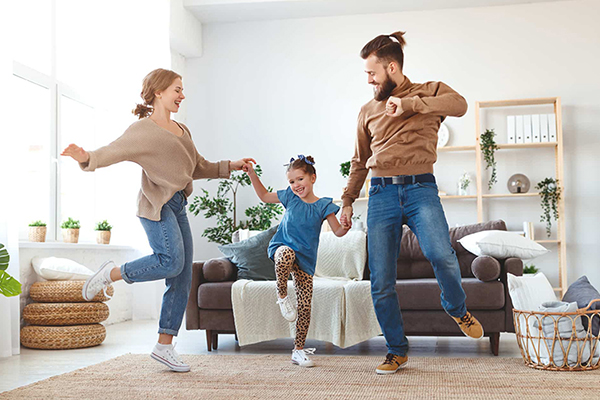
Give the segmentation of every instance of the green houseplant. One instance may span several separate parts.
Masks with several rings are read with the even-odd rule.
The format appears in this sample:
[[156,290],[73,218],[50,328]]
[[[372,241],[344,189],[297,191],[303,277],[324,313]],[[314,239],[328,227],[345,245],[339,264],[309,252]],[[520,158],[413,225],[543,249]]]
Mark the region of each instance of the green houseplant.
[[98,244],[109,244],[110,242],[112,226],[109,224],[107,220],[103,220],[103,221],[97,223],[95,229],[97,233],[96,239]]
[[46,223],[42,222],[40,219],[29,224],[29,231],[28,235],[29,241],[34,242],[45,242],[46,235],[47,231]]
[[535,188],[538,189],[541,199],[541,204],[543,212],[541,216],[541,222],[546,222],[546,233],[549,238],[551,235],[551,217],[555,217],[553,218],[558,221],[559,215],[557,206],[561,198],[561,189],[558,181],[551,177],[543,180],[538,183]]
[[8,297],[19,295],[21,292],[21,284],[14,278],[9,274],[6,271],[9,265],[10,256],[7,250],[4,245],[0,243],[0,293],[5,296]]
[[538,272],[539,270],[535,265],[531,264],[532,265],[525,265],[523,268],[523,273],[526,274],[534,274]]
[[73,220],[70,216],[67,221],[65,221],[61,224],[63,239],[64,242],[71,243],[77,243],[79,238],[80,220]]
[[350,173],[351,162],[349,161],[348,161],[340,164],[340,172],[342,176],[343,177],[347,179]]
[[[216,225],[205,229],[202,236],[207,238],[209,242],[224,244],[231,243],[232,233],[239,229],[266,230],[271,226],[272,220],[283,213],[283,207],[279,204],[260,203],[245,210],[247,221],[237,221],[237,194],[240,187],[251,186],[251,181],[247,174],[234,171],[229,179],[220,180],[216,195],[212,197],[207,190],[203,189],[203,195],[194,197],[189,206],[189,211],[196,216],[203,210],[205,218],[216,218]],[[262,176],[262,168],[257,164],[254,169],[258,176]],[[273,191],[269,186],[268,190]]]
[[495,141],[494,137],[496,136],[494,129],[487,129],[480,137],[480,142],[481,150],[483,154],[486,165],[486,170],[491,168],[492,169],[490,177],[488,184],[488,189],[492,190],[491,189],[497,180],[496,168],[497,164],[495,160],[495,152],[498,148]]

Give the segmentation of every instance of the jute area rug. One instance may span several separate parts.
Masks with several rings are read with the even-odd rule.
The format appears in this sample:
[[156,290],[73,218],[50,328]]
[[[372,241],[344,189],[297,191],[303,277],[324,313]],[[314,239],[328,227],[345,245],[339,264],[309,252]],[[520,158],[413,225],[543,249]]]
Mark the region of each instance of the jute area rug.
[[408,399],[570,399],[597,398],[600,392],[600,371],[574,372],[551,372],[534,370],[524,365],[520,358],[410,358],[406,368],[393,375],[379,376],[373,371],[383,357],[363,356],[314,356],[317,367],[305,369],[291,364],[288,356],[276,355],[188,355],[184,358],[193,367],[190,373],[175,373],[167,370],[146,355],[128,354],[102,363],[61,375],[1,394],[0,399],[214,399]]

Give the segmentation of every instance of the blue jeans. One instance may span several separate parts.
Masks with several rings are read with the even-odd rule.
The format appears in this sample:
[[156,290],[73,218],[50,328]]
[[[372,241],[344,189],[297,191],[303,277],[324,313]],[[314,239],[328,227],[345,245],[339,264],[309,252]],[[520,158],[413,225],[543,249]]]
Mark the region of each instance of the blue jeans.
[[369,191],[368,216],[368,248],[372,298],[376,314],[390,353],[405,356],[408,350],[408,341],[404,333],[403,323],[397,293],[395,287],[397,275],[397,260],[399,255],[403,224],[407,224],[416,236],[424,255],[431,263],[441,291],[441,304],[448,314],[455,317],[462,317],[466,314],[465,295],[461,285],[461,274],[457,258],[450,242],[448,226],[435,183],[417,183],[400,185],[373,185]]
[[166,279],[166,289],[163,296],[158,333],[162,333],[177,336],[186,307],[191,286],[193,254],[193,241],[191,231],[186,212],[187,201],[183,192],[177,192],[162,208],[160,221],[154,221],[140,217],[140,221],[146,232],[153,254],[121,265],[121,273],[124,281],[128,283],[152,281]]

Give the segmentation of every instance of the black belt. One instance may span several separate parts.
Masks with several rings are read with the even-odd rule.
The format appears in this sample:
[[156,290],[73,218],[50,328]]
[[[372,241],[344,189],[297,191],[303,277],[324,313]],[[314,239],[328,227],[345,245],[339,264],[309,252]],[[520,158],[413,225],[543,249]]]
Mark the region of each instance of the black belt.
[[381,186],[390,185],[400,185],[407,184],[424,183],[428,182],[432,183],[436,183],[434,175],[429,173],[424,174],[414,175],[401,175],[390,177],[371,177],[371,185],[383,185]]

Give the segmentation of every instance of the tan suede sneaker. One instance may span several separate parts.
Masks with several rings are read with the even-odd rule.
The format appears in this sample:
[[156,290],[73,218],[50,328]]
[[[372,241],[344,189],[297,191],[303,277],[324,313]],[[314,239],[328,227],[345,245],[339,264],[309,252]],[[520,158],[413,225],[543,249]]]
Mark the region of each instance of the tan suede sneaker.
[[479,339],[483,337],[484,333],[483,328],[481,324],[468,310],[464,316],[460,318],[456,317],[452,317],[456,322],[459,326],[463,333],[467,336],[475,339]]
[[408,356],[401,356],[390,353],[388,353],[384,362],[376,368],[376,374],[392,374],[396,372],[401,368],[405,366],[408,360]]

